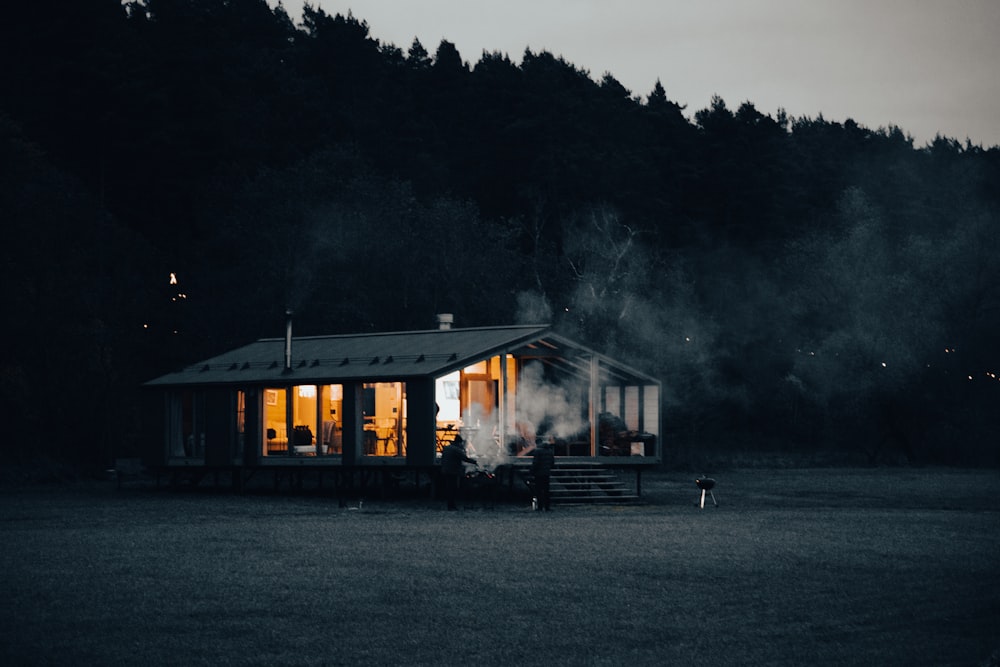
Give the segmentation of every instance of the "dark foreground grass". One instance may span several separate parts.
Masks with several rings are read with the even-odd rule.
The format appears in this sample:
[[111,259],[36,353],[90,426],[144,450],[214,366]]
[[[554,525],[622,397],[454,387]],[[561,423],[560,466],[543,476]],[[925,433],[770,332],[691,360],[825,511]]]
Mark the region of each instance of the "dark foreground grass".
[[450,513],[427,501],[367,501],[359,511],[322,497],[168,492],[137,488],[115,491],[112,484],[0,489],[0,664],[7,665],[906,665],[983,665],[1000,645],[1000,477],[995,471],[893,470],[736,470],[717,476],[720,507],[696,508],[697,490],[688,474],[645,475],[645,507],[560,508],[550,514],[531,513],[521,503]]

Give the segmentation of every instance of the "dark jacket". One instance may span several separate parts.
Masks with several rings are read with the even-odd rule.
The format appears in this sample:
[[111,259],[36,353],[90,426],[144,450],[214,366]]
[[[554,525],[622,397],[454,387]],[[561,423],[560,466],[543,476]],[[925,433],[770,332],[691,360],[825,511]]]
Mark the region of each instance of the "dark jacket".
[[463,471],[463,462],[476,463],[476,459],[468,457],[463,446],[455,443],[451,443],[442,449],[441,462],[441,470],[442,474],[451,475],[460,475]]
[[535,476],[549,476],[554,465],[554,452],[552,446],[548,443],[544,443],[535,448],[531,454],[533,456],[532,467],[532,474]]

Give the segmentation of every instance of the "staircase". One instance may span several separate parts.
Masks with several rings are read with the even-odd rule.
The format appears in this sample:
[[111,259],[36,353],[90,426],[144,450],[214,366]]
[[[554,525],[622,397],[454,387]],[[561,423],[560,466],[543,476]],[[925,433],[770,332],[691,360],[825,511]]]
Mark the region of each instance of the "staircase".
[[[623,483],[614,472],[597,463],[580,462],[558,464],[552,469],[550,485],[552,505],[571,505],[602,504],[606,505],[637,504],[642,501],[633,489]],[[530,489],[532,480],[531,468],[526,466],[518,471]]]

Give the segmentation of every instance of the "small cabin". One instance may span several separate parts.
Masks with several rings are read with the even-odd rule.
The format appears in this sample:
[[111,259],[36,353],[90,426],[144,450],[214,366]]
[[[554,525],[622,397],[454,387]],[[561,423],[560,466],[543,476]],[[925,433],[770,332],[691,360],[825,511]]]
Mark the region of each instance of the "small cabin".
[[495,468],[514,463],[542,437],[554,441],[557,458],[598,460],[615,467],[647,466],[661,461],[661,383],[654,378],[553,332],[545,325],[451,328],[446,324],[432,330],[344,335],[292,337],[290,323],[286,337],[262,339],[145,383],[163,394],[163,438],[145,458],[160,470],[189,469],[245,471],[296,466],[326,469],[395,467],[402,470],[432,471],[442,447],[460,434],[481,466]]

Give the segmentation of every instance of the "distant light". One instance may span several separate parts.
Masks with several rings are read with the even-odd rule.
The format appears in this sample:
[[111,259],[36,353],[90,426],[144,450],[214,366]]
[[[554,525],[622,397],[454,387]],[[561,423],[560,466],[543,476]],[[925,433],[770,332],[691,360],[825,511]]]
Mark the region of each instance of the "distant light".
[[691,340],[691,338],[686,336],[685,339],[686,342],[690,342]]
[[887,363],[885,362],[881,362],[881,366],[884,368],[887,367]]
[[973,376],[972,375],[968,375],[970,376],[967,376],[968,380],[973,380]]
[[169,275],[169,284],[172,285],[176,285],[178,282],[176,275],[173,271]]

